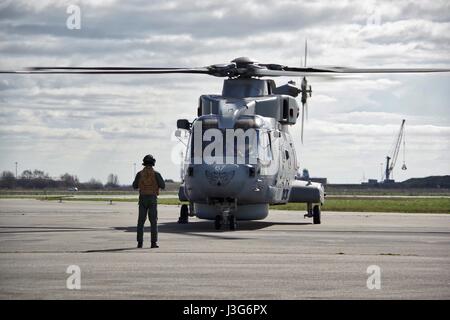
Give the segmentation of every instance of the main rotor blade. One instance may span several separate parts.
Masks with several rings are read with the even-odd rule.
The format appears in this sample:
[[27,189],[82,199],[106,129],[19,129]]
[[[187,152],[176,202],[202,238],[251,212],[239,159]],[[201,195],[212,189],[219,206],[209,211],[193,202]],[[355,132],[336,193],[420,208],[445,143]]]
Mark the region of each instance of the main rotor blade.
[[276,70],[263,68],[259,69],[255,68],[246,71],[245,76],[268,77],[282,76],[295,77],[302,76],[315,77],[326,77],[333,79],[339,75],[341,76],[345,74],[367,74],[400,73],[427,73],[446,72],[450,72],[450,68],[359,68],[337,67],[290,67],[284,66],[281,70],[277,69]]
[[155,68],[123,67],[34,67],[22,70],[14,71],[9,71],[1,70],[0,73],[34,74],[169,74],[173,73],[204,74],[212,74],[208,68]]
[[214,65],[205,67],[189,68],[177,68],[131,67],[38,67],[28,68],[21,70],[0,70],[0,73],[35,74],[174,74],[178,73],[183,74],[206,74],[221,77],[263,77],[286,76],[293,77],[304,76],[327,77],[332,78],[338,75],[349,74],[395,73],[421,73],[444,72],[450,72],[450,68],[355,68],[334,66],[316,67],[291,67],[274,64],[249,64],[248,66],[238,67],[234,64]]
[[372,73],[422,73],[445,72],[450,72],[450,68],[354,68],[350,67],[328,66],[326,67],[309,67],[305,68],[293,67],[285,67],[284,70],[292,72],[309,73]]
[[193,69],[197,69],[198,68],[193,68],[171,67],[119,67],[29,67],[31,68],[27,68],[27,70],[41,71],[48,70],[124,70],[122,71],[129,70],[152,70],[156,71],[161,70],[178,70]]
[[308,76],[314,77],[318,76],[323,77],[328,77],[333,78],[333,73],[329,71],[312,71],[312,68],[298,68],[306,71],[292,71],[278,70],[256,69],[250,70],[245,74],[249,76],[264,77],[266,76],[271,77],[283,76],[294,77],[299,77]]

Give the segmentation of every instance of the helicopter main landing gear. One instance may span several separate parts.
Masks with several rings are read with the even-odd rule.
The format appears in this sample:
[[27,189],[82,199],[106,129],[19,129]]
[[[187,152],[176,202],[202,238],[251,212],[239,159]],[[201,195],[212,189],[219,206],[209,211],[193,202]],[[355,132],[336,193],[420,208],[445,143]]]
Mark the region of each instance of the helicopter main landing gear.
[[222,225],[223,219],[224,218],[220,215],[217,215],[215,218],[215,228],[216,230],[220,230]]
[[237,224],[236,219],[234,215],[229,215],[228,218],[229,230],[234,231],[236,230]]
[[315,205],[313,208],[313,224],[320,224],[321,222],[321,210],[319,205]]
[[184,204],[182,205],[180,209],[180,215],[178,221],[178,223],[183,224],[187,224],[189,221],[189,217],[191,217],[195,216],[194,211],[193,204],[191,203],[188,204],[190,205]]
[[183,204],[180,209],[180,217],[179,215],[178,223],[183,224],[187,224],[189,219],[189,212],[188,205],[184,204]]
[[319,204],[312,205],[314,204],[310,203],[307,203],[307,214],[304,215],[304,217],[313,218],[313,224],[321,224],[321,208]]

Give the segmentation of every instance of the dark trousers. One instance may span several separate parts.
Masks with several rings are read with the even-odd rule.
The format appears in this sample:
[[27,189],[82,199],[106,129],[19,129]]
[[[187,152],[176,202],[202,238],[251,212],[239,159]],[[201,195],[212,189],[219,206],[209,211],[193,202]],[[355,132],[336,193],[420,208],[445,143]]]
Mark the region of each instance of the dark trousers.
[[139,212],[137,228],[137,242],[143,242],[144,226],[147,216],[147,214],[151,225],[151,242],[156,243],[158,239],[157,218],[157,199],[156,195],[139,195]]

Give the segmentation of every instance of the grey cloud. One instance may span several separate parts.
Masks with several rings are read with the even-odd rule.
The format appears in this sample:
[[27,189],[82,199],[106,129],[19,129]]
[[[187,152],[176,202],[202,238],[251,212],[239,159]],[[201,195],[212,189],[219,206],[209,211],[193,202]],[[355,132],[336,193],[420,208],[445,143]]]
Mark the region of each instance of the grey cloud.
[[[65,1],[32,2],[16,0],[0,7],[0,68],[55,65],[78,66],[108,65],[131,66],[198,66],[226,62],[239,55],[249,55],[263,62],[299,64],[303,51],[303,39],[308,38],[310,64],[337,64],[363,66],[434,66],[450,64],[448,31],[450,19],[449,2],[373,1],[226,1],[130,1],[82,2],[82,30],[70,31],[65,28]],[[163,158],[170,158],[169,140],[177,118],[194,118],[199,94],[221,92],[221,79],[186,75],[156,76],[50,76],[0,75],[0,150],[8,150],[0,160],[1,169],[24,152],[32,152],[37,163],[47,165],[49,154],[63,143],[71,146],[59,158],[67,158],[74,167],[104,159],[127,163],[131,157],[140,157],[142,145],[156,151]],[[314,173],[328,175],[332,181],[344,176],[353,181],[359,178],[350,169],[384,156],[384,144],[392,141],[391,131],[395,131],[400,118],[407,117],[411,127],[412,140],[411,150],[429,148],[433,158],[440,159],[449,152],[448,133],[435,127],[449,128],[449,76],[414,76],[387,76],[332,83],[320,83],[310,79],[314,94],[310,102],[310,121],[306,126],[306,145],[299,144],[299,126],[292,128],[302,167],[307,165]],[[79,176],[96,174],[102,170],[112,171],[117,168],[106,165],[83,169]],[[366,26],[367,19],[374,10],[380,10],[381,26]],[[160,166],[178,180],[178,167],[168,161]],[[449,168],[436,160],[433,164],[440,173]],[[120,176],[127,176],[126,169],[117,169]],[[422,174],[421,169],[413,168],[413,173]],[[277,78],[279,84],[289,79]],[[328,160],[330,151],[335,159]],[[421,159],[420,151],[413,156]],[[427,143],[427,139],[438,143]]]
[[[291,2],[253,1],[249,2],[235,1],[222,3],[216,1],[207,3],[183,1],[168,9],[164,7],[164,1],[154,2],[150,4],[146,1],[135,1],[131,3],[121,3],[113,7],[98,9],[81,6],[84,26],[80,32],[70,32],[65,27],[66,14],[63,7],[50,7],[45,10],[37,12],[21,5],[20,1],[10,3],[4,10],[15,13],[16,17],[14,25],[9,19],[4,21],[9,32],[25,35],[30,34],[48,34],[56,36],[66,35],[76,37],[103,38],[120,38],[163,33],[170,34],[189,33],[201,38],[224,36],[234,36],[238,37],[278,30],[296,30],[309,25],[320,24],[329,24],[346,18],[350,19],[355,11],[351,5],[344,8],[332,4],[315,6],[310,3]],[[34,20],[34,23],[16,23],[17,15],[22,12],[22,21]],[[223,12],[222,16],[214,13]]]

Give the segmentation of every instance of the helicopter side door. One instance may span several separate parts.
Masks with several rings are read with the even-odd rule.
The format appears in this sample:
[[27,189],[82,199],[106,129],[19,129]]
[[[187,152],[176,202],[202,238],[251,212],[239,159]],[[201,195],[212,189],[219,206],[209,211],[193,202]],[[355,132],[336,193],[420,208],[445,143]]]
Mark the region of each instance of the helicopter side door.
[[292,159],[291,150],[289,146],[289,135],[282,131],[279,133],[281,134],[280,138],[279,149],[280,168],[278,172],[277,183],[277,187],[282,189],[281,202],[284,202],[288,200],[288,198],[290,187],[290,183],[291,177],[290,177],[293,165],[292,164]]

